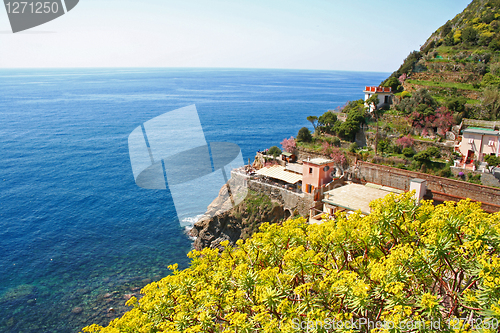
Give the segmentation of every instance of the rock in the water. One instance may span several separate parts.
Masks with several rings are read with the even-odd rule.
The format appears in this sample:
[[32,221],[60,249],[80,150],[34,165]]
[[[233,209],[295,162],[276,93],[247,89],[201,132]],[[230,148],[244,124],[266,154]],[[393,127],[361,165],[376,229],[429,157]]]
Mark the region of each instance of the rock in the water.
[[81,307],[77,307],[73,308],[71,312],[74,314],[79,314],[83,312],[83,308]]

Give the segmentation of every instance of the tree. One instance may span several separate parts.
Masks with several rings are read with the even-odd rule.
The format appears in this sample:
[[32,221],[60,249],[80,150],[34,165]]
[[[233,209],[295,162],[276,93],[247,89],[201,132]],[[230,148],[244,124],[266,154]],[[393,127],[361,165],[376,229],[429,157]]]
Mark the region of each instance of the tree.
[[276,146],[272,146],[268,151],[268,154],[271,155],[276,158],[277,156],[281,155],[282,151]]
[[318,119],[318,117],[316,116],[308,116],[307,119],[309,121],[312,123],[314,130],[316,130],[316,122]]
[[382,140],[378,142],[377,147],[377,151],[379,151],[383,153],[388,151],[390,146],[390,145],[389,141],[385,140]]
[[414,143],[414,139],[409,135],[405,136],[404,136],[396,140],[396,144],[401,147],[401,149],[412,147]]
[[312,140],[312,136],[310,130],[306,127],[302,127],[299,131],[297,137],[297,141],[302,142],[311,142]]
[[393,93],[395,93],[401,90],[401,84],[399,80],[395,77],[390,77],[384,84],[383,86],[385,87],[389,87],[391,88]]
[[296,144],[295,140],[293,136],[292,136],[288,139],[285,138],[281,143],[283,150],[289,153],[293,153],[294,152],[296,148]]
[[332,112],[328,111],[318,118],[318,123],[321,127],[321,129],[330,134],[334,133],[334,127],[335,125],[338,121],[337,116]]
[[421,165],[423,164],[427,166],[429,166],[433,157],[436,158],[440,157],[440,150],[436,147],[432,146],[423,151],[421,151],[414,155],[413,158],[416,161]]
[[486,88],[483,93],[483,104],[489,112],[489,115],[490,119],[495,120],[498,118],[500,109],[500,91],[497,89],[491,88]]
[[402,152],[404,156],[409,158],[413,157],[415,153],[413,149],[411,147],[407,147],[403,149],[402,148]]
[[[126,304],[133,308],[121,317],[112,321],[107,328],[95,325],[84,328],[84,332],[114,333],[121,332],[300,332],[375,332],[366,326],[355,330],[331,329],[333,319],[336,327],[364,322],[381,322],[393,328],[376,332],[469,332],[469,328],[459,329],[465,322],[498,325],[500,297],[500,215],[487,213],[480,209],[480,204],[466,200],[435,205],[430,201],[423,201],[419,207],[411,192],[400,195],[390,194],[371,203],[371,214],[364,216],[359,212],[349,215],[339,212],[333,220],[326,217],[321,224],[308,224],[304,218],[289,219],[281,224],[262,223],[260,231],[244,241],[240,240],[234,245],[226,241],[220,242],[220,248],[206,248],[201,251],[192,250],[188,255],[192,260],[188,268],[180,270],[177,265],[171,265],[172,274],[142,288],[143,297],[139,300],[134,296]],[[441,329],[405,330],[419,323],[429,325],[430,322],[441,322]],[[329,327],[318,326],[329,320]],[[497,326],[492,330],[478,330],[482,332],[495,332]]]
[[441,37],[443,38],[450,34],[450,33],[452,30],[452,25],[450,21],[448,21],[442,26],[441,31]]
[[347,166],[347,160],[344,153],[338,148],[332,148],[332,151],[330,155],[330,158],[334,161],[335,165],[340,167],[343,168]]
[[466,27],[462,32],[462,40],[467,43],[472,44],[472,45],[476,43],[477,37],[477,31],[472,27]]

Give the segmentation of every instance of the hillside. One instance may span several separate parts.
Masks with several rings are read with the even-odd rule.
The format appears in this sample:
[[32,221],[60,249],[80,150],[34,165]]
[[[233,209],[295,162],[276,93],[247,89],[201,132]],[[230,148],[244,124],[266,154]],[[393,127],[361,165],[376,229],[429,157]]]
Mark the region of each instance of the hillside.
[[[390,86],[400,94],[404,91],[411,93],[423,88],[429,91],[431,95],[440,106],[445,106],[451,111],[460,113],[462,117],[492,120],[497,119],[500,105],[500,0],[473,0],[463,12],[447,22],[433,33],[424,44],[419,51],[412,52],[404,61],[400,68],[381,84]],[[402,97],[408,96],[405,92]]]

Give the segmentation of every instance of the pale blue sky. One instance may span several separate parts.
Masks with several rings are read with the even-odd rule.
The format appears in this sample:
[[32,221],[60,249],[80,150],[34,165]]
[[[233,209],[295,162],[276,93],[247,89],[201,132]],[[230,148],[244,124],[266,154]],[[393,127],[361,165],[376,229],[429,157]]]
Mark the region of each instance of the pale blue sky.
[[383,0],[377,1],[355,0],[311,0],[307,1],[283,0],[224,1],[214,0],[107,0],[80,0],[78,6],[62,17],[46,24],[18,34],[9,33],[10,28],[5,10],[0,9],[0,68],[21,67],[215,67],[313,69],[391,72],[398,68],[405,56],[421,46],[431,33],[466,7],[471,0]]

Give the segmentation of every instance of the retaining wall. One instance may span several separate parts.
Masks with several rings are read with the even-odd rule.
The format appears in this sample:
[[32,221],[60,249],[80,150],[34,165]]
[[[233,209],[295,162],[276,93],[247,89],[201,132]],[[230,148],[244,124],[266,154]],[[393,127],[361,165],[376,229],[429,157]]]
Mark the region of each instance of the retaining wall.
[[486,211],[493,212],[500,211],[500,189],[436,176],[412,171],[405,170],[359,161],[353,176],[363,182],[370,182],[407,191],[409,190],[410,179],[419,178],[427,181],[427,197],[440,201],[458,201],[462,199],[469,198],[474,201],[478,201],[483,203],[482,207]]

